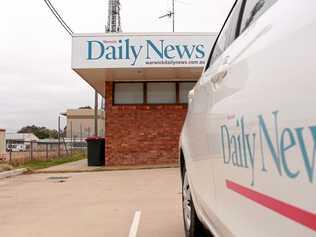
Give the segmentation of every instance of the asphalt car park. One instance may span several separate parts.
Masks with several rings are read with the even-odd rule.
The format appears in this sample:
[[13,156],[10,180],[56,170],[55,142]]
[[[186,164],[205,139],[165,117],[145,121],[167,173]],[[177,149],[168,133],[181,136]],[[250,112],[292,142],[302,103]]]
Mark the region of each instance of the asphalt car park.
[[37,237],[64,236],[91,236],[96,237],[113,236],[117,237],[136,236],[148,236],[153,237],[157,236],[171,237],[184,236],[182,220],[180,175],[178,169],[162,169],[127,171],[115,171],[84,173],[50,174],[38,174],[24,175],[13,178],[0,180],[0,236],[12,237],[27,236]]

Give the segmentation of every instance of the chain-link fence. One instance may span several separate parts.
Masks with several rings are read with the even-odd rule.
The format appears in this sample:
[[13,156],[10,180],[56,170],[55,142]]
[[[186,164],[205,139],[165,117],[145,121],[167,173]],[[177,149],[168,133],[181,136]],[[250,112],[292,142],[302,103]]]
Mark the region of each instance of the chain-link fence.
[[64,142],[60,143],[56,142],[33,142],[13,143],[7,145],[7,160],[10,164],[15,165],[23,164],[29,161],[38,160],[46,160],[57,159],[64,156],[69,155],[75,152],[79,152],[86,153],[87,151],[87,143],[84,141],[78,141],[76,142]]

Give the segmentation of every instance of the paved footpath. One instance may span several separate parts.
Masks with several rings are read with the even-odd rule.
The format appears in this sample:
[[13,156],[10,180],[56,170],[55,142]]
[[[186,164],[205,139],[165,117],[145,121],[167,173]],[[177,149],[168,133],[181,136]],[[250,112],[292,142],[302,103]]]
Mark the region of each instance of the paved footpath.
[[83,159],[83,160],[76,161],[62,164],[60,165],[54,166],[44,169],[40,170],[40,172],[57,172],[74,171],[78,172],[83,171],[95,171],[104,169],[104,167],[89,167],[87,163],[87,159]]
[[182,223],[179,169],[155,169],[153,170],[114,171],[83,173],[51,174],[39,174],[23,175],[12,178],[0,180],[0,235],[7,237],[67,237],[72,236],[81,237],[127,237],[133,225],[136,229],[139,237],[184,237]]
[[56,166],[53,166],[48,168],[35,171],[37,173],[56,173],[61,172],[59,173],[78,172],[83,172],[104,171],[109,171],[126,170],[149,169],[170,168],[178,168],[178,164],[155,165],[145,166],[113,166],[109,167],[105,166],[95,166],[89,167],[88,164],[87,159],[67,163]]

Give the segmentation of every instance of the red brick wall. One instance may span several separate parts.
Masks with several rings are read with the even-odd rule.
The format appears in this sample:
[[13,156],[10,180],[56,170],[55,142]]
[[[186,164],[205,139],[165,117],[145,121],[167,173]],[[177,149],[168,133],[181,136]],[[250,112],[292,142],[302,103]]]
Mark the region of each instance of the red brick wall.
[[130,165],[169,164],[176,163],[178,158],[178,144],[179,136],[185,117],[187,109],[184,105],[142,105],[132,106],[128,105],[122,106],[114,106],[112,100],[113,86],[113,82],[106,82],[106,120],[105,124],[106,142],[106,164],[110,166],[117,165]]

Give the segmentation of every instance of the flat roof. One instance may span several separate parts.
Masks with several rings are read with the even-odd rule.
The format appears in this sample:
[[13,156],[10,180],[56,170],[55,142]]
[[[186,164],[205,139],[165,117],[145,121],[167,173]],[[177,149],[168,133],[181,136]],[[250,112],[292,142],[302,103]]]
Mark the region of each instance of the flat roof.
[[97,37],[101,36],[102,37],[106,35],[107,36],[189,36],[187,35],[196,36],[211,36],[209,35],[216,37],[218,33],[214,32],[118,32],[116,33],[112,32],[110,33],[75,33],[71,36],[76,37]]

